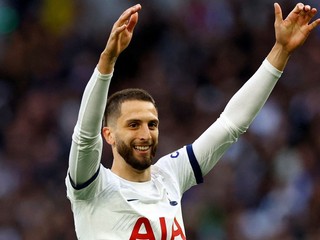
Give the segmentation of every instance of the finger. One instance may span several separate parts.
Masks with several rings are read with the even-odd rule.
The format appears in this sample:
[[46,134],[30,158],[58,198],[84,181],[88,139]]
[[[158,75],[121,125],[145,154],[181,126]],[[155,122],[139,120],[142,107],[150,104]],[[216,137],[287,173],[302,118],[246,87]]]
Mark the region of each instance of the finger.
[[283,17],[281,8],[279,4],[277,3],[274,4],[275,20],[275,24],[277,24],[283,21]]
[[297,3],[293,10],[292,10],[286,18],[286,20],[289,20],[291,22],[299,22],[300,24],[304,24],[306,21],[306,14],[310,12],[309,10],[310,6],[306,5],[305,7],[305,5],[301,3]]
[[305,5],[303,8],[304,13],[305,12],[309,12],[311,9],[310,5]]
[[317,19],[311,23],[309,25],[309,31],[311,31],[319,25],[320,25],[320,18]]
[[122,14],[119,18],[117,22],[117,25],[118,27],[124,25],[122,24],[127,24],[125,23],[129,22],[130,18],[133,14],[137,12],[141,9],[141,5],[140,4],[136,4],[136,5],[129,8],[125,11]]
[[119,27],[115,28],[114,33],[115,35],[119,35],[120,33],[126,29],[127,25],[125,24],[124,24]]
[[296,21],[299,19],[299,15],[300,16],[304,17],[305,13],[303,10],[304,8],[304,4],[300,3],[297,3],[295,7],[293,9],[289,14],[286,19],[290,19],[294,21]]
[[310,5],[304,5],[302,9],[299,14],[303,17],[306,17],[304,16],[308,17],[310,13],[311,9]]
[[310,24],[309,23],[312,18],[316,15],[317,11],[317,9],[316,8],[312,8],[308,5],[305,5],[299,15],[301,16],[299,22],[299,23],[303,25],[305,24],[308,25],[308,28]]
[[310,11],[308,13],[308,19],[310,20],[316,15],[317,11],[317,9],[315,8],[314,8],[310,9]]
[[295,7],[292,11],[292,13],[297,14],[299,14],[303,9],[304,11],[304,4],[300,3],[297,3]]
[[138,14],[137,12],[132,15],[131,16],[127,25],[127,29],[129,32],[133,32],[134,29],[138,21]]

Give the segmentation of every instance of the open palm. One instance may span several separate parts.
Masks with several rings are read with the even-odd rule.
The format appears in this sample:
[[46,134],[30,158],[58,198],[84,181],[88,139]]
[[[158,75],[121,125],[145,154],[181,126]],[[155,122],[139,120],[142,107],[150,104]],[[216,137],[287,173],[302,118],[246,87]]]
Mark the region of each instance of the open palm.
[[317,12],[316,8],[312,8],[308,5],[305,5],[301,3],[298,3],[288,16],[283,20],[282,11],[279,4],[275,3],[275,23],[276,41],[281,44],[285,48],[288,53],[290,53],[303,44],[309,35],[312,30],[320,23],[320,19],[316,19],[316,20],[310,23],[311,19],[314,17]]

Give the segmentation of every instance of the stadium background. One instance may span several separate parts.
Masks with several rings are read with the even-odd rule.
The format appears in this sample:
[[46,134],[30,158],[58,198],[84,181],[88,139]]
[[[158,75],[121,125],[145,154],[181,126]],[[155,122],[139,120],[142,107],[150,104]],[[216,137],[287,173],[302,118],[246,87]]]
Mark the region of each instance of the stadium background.
[[[69,202],[66,198],[64,179],[66,175],[71,134],[75,123],[81,95],[108,37],[112,25],[122,10],[138,1],[116,0],[46,0],[40,1],[24,0],[0,0],[0,240],[64,240],[75,239],[73,221]],[[320,33],[318,29],[311,35],[306,44],[293,55],[283,76],[269,100],[247,133],[232,147],[200,186],[191,189],[185,196],[183,202],[185,223],[188,239],[197,240],[271,240],[320,239],[320,134],[320,43]],[[111,91],[131,86],[144,88],[152,93],[159,105],[160,119],[160,143],[158,156],[168,153],[181,146],[190,143],[217,118],[228,100],[258,67],[274,43],[273,15],[273,0],[146,0],[141,2],[143,7],[132,44],[118,60],[112,85]],[[298,1],[283,0],[280,1],[285,17]],[[111,152],[107,146],[104,150],[103,163],[107,166],[111,165]],[[307,0],[308,4],[319,8],[319,2]]]

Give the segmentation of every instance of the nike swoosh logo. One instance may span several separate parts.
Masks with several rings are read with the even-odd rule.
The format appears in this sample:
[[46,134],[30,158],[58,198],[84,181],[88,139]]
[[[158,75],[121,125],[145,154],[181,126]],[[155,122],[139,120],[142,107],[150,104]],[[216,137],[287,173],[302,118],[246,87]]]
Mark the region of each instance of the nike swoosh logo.
[[127,199],[128,202],[137,201],[140,199]]

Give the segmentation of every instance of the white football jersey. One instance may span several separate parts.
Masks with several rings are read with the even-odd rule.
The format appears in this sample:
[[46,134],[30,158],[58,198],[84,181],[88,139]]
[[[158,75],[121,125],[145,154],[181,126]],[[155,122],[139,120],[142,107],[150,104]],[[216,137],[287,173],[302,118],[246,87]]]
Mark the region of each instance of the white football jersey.
[[[79,116],[74,131],[70,153],[68,175],[66,179],[67,195],[71,202],[73,211],[76,231],[78,239],[93,240],[173,240],[186,239],[181,210],[181,200],[183,193],[192,186],[202,182],[202,177],[209,172],[229,147],[238,139],[239,135],[245,132],[265,102],[282,73],[273,67],[266,59],[258,70],[230,100],[220,117],[197,139],[193,143],[161,158],[156,164],[151,167],[151,181],[141,183],[126,181],[102,166],[100,162],[102,151],[101,124],[106,102],[108,89],[112,74],[104,75],[95,70],[85,89],[79,112]],[[78,183],[85,179],[85,185],[75,187],[69,176],[73,176],[73,180]]]
[[[201,173],[197,169],[198,165],[194,170],[191,166],[197,162],[190,163],[190,161],[195,161],[191,145],[169,155],[162,157],[156,164],[151,167],[151,180],[143,183],[131,182],[121,178],[101,165],[95,180],[83,189],[75,189],[71,184],[69,176],[66,178],[67,190],[67,194],[72,204],[72,208],[74,215],[76,231],[78,239],[124,240],[125,239],[136,240],[146,239],[153,240],[178,240],[186,238],[181,209],[181,199],[184,192],[192,186],[201,181],[202,177]],[[196,177],[195,174],[201,174]]]

